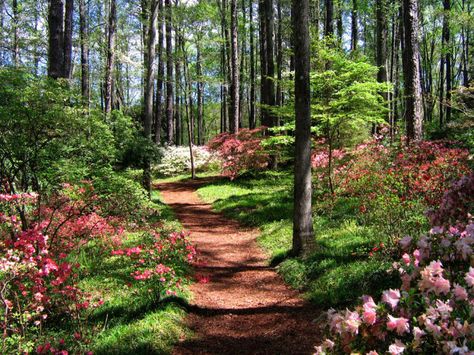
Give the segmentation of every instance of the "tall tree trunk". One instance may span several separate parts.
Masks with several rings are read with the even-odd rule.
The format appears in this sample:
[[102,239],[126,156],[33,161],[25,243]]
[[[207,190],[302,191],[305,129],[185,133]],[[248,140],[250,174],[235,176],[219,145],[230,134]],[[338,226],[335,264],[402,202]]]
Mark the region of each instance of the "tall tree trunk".
[[[376,0],[376,64],[378,68],[377,79],[379,83],[387,83],[387,71],[386,67],[387,63],[387,28],[386,13],[387,9],[385,5],[385,0]],[[386,101],[387,95],[386,91],[380,93]],[[388,111],[386,115],[388,117]]]
[[276,0],[278,1],[277,6],[278,27],[277,40],[277,79],[276,102],[276,106],[283,106],[282,80],[283,53],[283,43],[282,36],[283,38],[282,30],[283,32],[282,25],[282,17],[281,0]]
[[88,18],[85,4],[85,0],[79,0],[80,29],[80,35],[81,57],[81,92],[84,104],[89,107],[90,94],[89,91],[89,42],[87,22],[87,18]]
[[[174,57],[175,65],[175,104],[174,111],[175,133],[175,144],[178,146],[184,144],[184,138],[182,132],[183,126],[181,102],[182,102],[181,98],[183,93],[187,90],[185,86],[183,88],[182,83],[181,64],[183,52],[183,39],[179,31],[178,26],[175,26],[175,59]],[[184,98],[184,104],[187,105],[186,98]]]
[[231,106],[230,127],[231,133],[237,133],[239,129],[239,68],[238,55],[237,16],[237,5],[236,0],[231,0],[230,4],[231,8],[231,65],[232,69],[231,92]]
[[249,96],[244,94],[248,86],[245,83],[246,61],[247,43],[247,35],[246,26],[247,22],[246,13],[246,0],[241,0],[242,21],[242,25],[239,27],[243,28],[242,33],[239,37],[240,39],[240,53],[239,80],[240,85],[239,86],[239,128],[243,128],[244,105],[246,102],[245,97]]
[[314,236],[312,218],[312,197],[311,174],[311,125],[310,102],[310,45],[308,16],[309,10],[308,0],[293,0],[293,26],[295,45],[295,116],[296,120],[295,139],[295,162],[294,185],[294,206],[293,229],[293,254],[298,255],[306,256],[314,249]]
[[167,140],[170,145],[174,143],[174,133],[173,110],[173,60],[172,37],[172,9],[171,0],[165,0],[166,22],[166,56],[167,60],[166,91],[166,108],[167,130]]
[[418,11],[418,0],[403,0],[404,12],[404,39],[405,47],[403,53],[403,66],[405,86],[405,114],[407,129],[407,138],[409,144],[412,141],[420,141],[423,137],[423,108],[421,86],[420,76],[419,47],[419,34]]
[[325,0],[325,14],[326,12],[325,21],[324,37],[332,36],[334,33],[334,5],[333,0]]
[[73,23],[74,1],[72,0],[66,0],[65,8],[64,29],[64,42],[63,57],[64,55],[63,64],[63,77],[71,79],[72,75],[72,47],[73,27]]
[[20,25],[19,20],[20,18],[18,2],[17,0],[13,0],[12,2],[13,18],[13,27],[12,25],[13,33],[13,62],[16,68],[20,65],[20,61],[19,32]]
[[221,112],[221,133],[226,132],[228,128],[228,114],[229,112],[227,104],[228,102],[228,80],[230,73],[228,73],[229,70],[227,54],[227,47],[228,43],[227,36],[227,26],[226,13],[227,9],[226,0],[218,1],[217,0],[217,4],[220,11],[221,19],[221,37],[222,41],[221,50]]
[[64,16],[64,5],[63,0],[51,0],[49,4],[48,24],[49,32],[48,64],[48,76],[55,79],[62,77],[63,71],[63,45],[64,41],[63,38],[64,34],[63,30]]
[[343,4],[342,0],[337,0],[337,9],[336,18],[337,32],[337,36],[340,47],[342,45],[343,33],[343,10],[342,8]]
[[113,72],[115,65],[115,47],[116,25],[117,20],[116,9],[116,0],[111,0],[110,7],[108,25],[107,52],[106,72],[105,83],[105,112],[107,116],[112,111],[113,99],[114,79]]
[[[463,24],[461,32],[462,52],[462,68],[463,80],[462,84],[465,88],[469,86],[469,36],[470,27]],[[469,3],[466,7],[466,0],[462,0],[462,12],[469,12]]]
[[451,47],[450,20],[451,14],[451,0],[444,0],[443,3],[444,10],[443,27],[443,41],[446,46],[445,58],[446,72],[446,122],[449,122],[451,119],[451,107],[452,73],[452,69],[451,60],[452,56]]
[[[153,108],[154,86],[154,82],[155,74],[154,69],[156,38],[156,30],[157,24],[156,24],[158,12],[158,0],[150,0],[150,6],[147,42],[147,66],[145,69],[146,74],[145,79],[145,89],[144,112],[144,134],[147,141],[152,142],[152,137]],[[149,157],[145,157],[143,171],[143,185],[150,195],[151,193],[151,166]]]
[[267,107],[262,107],[261,112],[261,122],[263,126],[272,127],[276,124],[274,115],[268,107],[275,106],[275,95],[274,76],[275,72],[273,55],[274,51],[273,32],[274,27],[273,14],[273,0],[260,0],[259,3],[260,29],[260,35],[261,89],[261,103]]
[[201,55],[200,44],[201,38],[200,34],[196,43],[196,55],[197,53],[196,62],[197,88],[197,104],[198,108],[197,109],[198,113],[197,124],[197,139],[198,145],[204,145],[203,116],[203,97],[204,85],[202,77],[201,59]]
[[387,75],[386,64],[387,56],[386,52],[387,42],[387,32],[386,11],[387,11],[384,0],[376,0],[376,62],[378,69],[377,79],[379,83],[385,83],[387,80]]
[[357,0],[352,0],[351,21],[351,51],[355,51],[357,50],[358,38],[358,5]]
[[250,101],[249,124],[249,128],[252,129],[256,127],[255,103],[256,99],[255,80],[256,82],[255,73],[255,47],[254,36],[255,28],[254,30],[253,11],[253,0],[249,0],[249,7],[250,29],[250,89]]
[[158,0],[159,5],[158,12],[159,17],[158,30],[158,63],[157,84],[155,104],[156,105],[155,114],[155,144],[161,144],[161,130],[163,114],[163,87],[164,67],[164,63],[165,63],[163,50],[164,46],[164,38],[163,27],[164,23],[163,8],[163,0]]

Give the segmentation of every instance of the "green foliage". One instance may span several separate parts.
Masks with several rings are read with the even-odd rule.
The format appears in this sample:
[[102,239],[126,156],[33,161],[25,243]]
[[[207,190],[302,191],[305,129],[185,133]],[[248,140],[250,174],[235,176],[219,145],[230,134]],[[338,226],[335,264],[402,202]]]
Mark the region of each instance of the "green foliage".
[[319,249],[307,260],[288,258],[292,243],[292,175],[290,171],[267,171],[252,177],[241,177],[231,182],[227,181],[214,182],[199,189],[198,193],[205,201],[212,202],[215,209],[248,225],[257,227],[262,231],[258,242],[271,255],[271,263],[278,266],[278,271],[291,286],[305,291],[308,298],[318,305],[337,306],[350,303],[355,300],[369,287],[375,291],[391,285],[392,280],[384,275],[387,263],[379,258],[367,256],[374,246],[385,238],[379,234],[376,227],[361,225],[358,220],[358,203],[342,198],[336,204],[323,193],[314,197],[314,228]]

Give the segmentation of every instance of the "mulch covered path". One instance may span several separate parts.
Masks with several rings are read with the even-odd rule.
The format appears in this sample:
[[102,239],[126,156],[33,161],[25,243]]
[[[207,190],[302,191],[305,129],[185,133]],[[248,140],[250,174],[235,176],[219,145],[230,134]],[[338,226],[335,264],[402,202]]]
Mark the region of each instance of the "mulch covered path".
[[191,232],[191,238],[197,249],[197,258],[194,265],[196,282],[190,287],[194,295],[187,319],[187,324],[194,333],[192,338],[182,340],[174,349],[174,354],[311,354],[314,350],[314,345],[319,342],[318,325],[315,321],[320,312],[299,297],[297,292],[289,288],[272,268],[268,266],[268,259],[255,242],[259,231],[243,227],[237,222],[211,210],[211,206],[201,201],[195,191],[198,186],[207,180],[198,180],[189,182],[165,183],[157,186],[163,196],[164,202],[170,205],[185,228]]

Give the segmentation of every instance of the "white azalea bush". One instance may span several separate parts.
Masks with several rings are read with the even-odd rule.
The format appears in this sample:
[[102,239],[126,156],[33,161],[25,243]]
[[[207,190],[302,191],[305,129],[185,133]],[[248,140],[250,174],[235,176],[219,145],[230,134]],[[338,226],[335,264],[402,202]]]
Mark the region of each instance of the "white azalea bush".
[[451,207],[456,207],[458,217],[456,225],[443,224],[447,221],[454,221],[443,208],[439,209],[437,218],[431,220],[439,222],[442,226],[433,227],[428,234],[416,240],[408,236],[400,240],[401,260],[393,264],[393,271],[400,275],[400,288],[385,290],[378,304],[371,296],[363,296],[361,305],[352,310],[337,312],[331,309],[327,313],[328,317],[327,326],[330,337],[316,347],[316,354],[335,354],[346,353],[369,354],[441,354],[474,355],[474,223],[470,214],[465,212],[474,200],[471,189],[474,185],[474,175],[462,178],[463,188],[459,189],[459,183],[454,184],[452,189],[445,194],[441,208],[448,201]]
[[[191,171],[191,163],[189,147],[187,146],[165,146],[167,147],[160,148],[161,160],[154,168],[155,172],[159,175],[168,176],[173,176],[185,173]],[[193,151],[194,163],[196,171],[201,171],[210,170],[218,167],[220,163],[219,157],[208,150],[206,146],[193,146]]]

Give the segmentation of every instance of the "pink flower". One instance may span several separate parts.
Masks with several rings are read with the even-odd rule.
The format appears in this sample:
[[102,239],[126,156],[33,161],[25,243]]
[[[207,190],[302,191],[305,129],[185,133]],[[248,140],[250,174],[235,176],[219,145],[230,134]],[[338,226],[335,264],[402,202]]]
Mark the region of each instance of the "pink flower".
[[458,284],[454,284],[454,288],[453,292],[456,299],[456,300],[460,301],[464,301],[468,299],[468,294],[465,288],[461,286]]
[[433,334],[433,336],[437,337],[441,336],[441,327],[438,325],[434,324],[434,323],[431,319],[427,318],[425,321],[425,327],[427,331]]
[[419,283],[420,290],[429,292],[433,291],[436,295],[443,294],[447,294],[450,290],[450,284],[449,280],[443,278],[443,270],[442,265],[440,261],[433,261],[421,271],[421,279]]
[[399,335],[401,335],[404,333],[409,332],[409,320],[405,318],[401,317],[400,318],[396,318],[388,314],[388,318],[387,327],[390,331],[396,330]]
[[358,329],[361,323],[361,321],[358,313],[356,312],[352,312],[348,310],[346,310],[345,321],[344,323],[349,332],[353,334],[358,334]]
[[426,335],[426,332],[425,332],[418,327],[415,326],[413,329],[414,338],[416,342],[419,342],[424,335]]
[[421,260],[421,255],[419,250],[417,248],[413,253],[414,259],[415,257],[415,261],[414,263],[417,268]]
[[376,352],[378,351],[373,350],[369,352],[365,355],[380,355]]
[[468,273],[466,273],[465,280],[470,287],[474,287],[474,268],[472,267],[470,267]]
[[405,349],[405,345],[399,340],[397,339],[394,344],[391,344],[388,349],[390,354],[393,355],[398,355],[403,353]]
[[401,297],[400,293],[401,292],[397,289],[394,290],[390,289],[383,292],[382,301],[390,305],[392,309],[395,309],[397,306]]
[[376,308],[377,306],[373,300],[371,296],[365,296],[364,299],[365,301],[363,305],[363,318],[366,324],[373,325],[376,321]]
[[409,266],[411,264],[411,260],[410,256],[406,253],[405,252],[402,256],[402,259],[406,266]]

